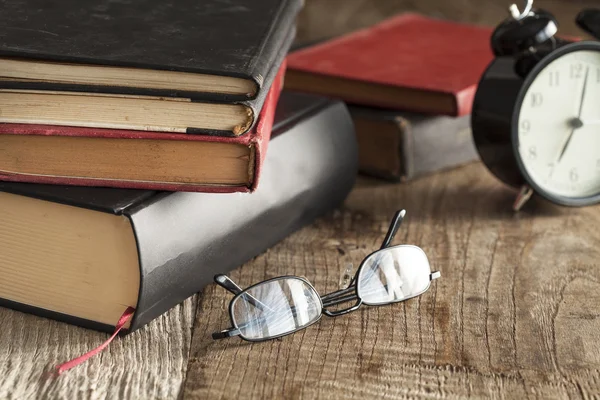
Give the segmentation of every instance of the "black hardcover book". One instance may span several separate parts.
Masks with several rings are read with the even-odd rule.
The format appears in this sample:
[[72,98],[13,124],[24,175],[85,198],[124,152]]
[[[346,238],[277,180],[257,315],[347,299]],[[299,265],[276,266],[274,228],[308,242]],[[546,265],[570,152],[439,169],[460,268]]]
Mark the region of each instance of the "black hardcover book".
[[[245,129],[234,134],[244,133],[252,126],[276,75],[295,36],[295,18],[302,5],[302,0],[204,0],[180,0],[173,2],[154,0],[115,1],[109,0],[65,0],[57,1],[35,0],[0,0],[0,88],[20,91],[37,90],[52,91],[64,101],[71,99],[64,94],[75,91],[117,95],[175,97],[201,102],[236,103],[246,108],[226,108],[220,113],[249,114]],[[220,129],[205,129],[209,133],[218,133]],[[204,126],[190,126],[202,132]]]
[[339,205],[353,186],[357,169],[357,148],[351,118],[344,104],[304,95],[284,94],[279,105],[272,140],[265,162],[261,186],[252,194],[173,193],[96,188],[67,187],[0,182],[0,305],[100,330],[112,331],[119,317],[128,306],[137,308],[128,331],[139,328],[210,283],[214,275],[236,268],[317,217]]

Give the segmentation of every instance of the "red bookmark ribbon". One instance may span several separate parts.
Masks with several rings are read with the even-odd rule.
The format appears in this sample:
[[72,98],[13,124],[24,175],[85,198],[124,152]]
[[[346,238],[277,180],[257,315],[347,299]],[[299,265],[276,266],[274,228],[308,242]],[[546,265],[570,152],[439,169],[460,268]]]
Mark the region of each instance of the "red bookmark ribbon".
[[136,309],[132,307],[128,307],[119,319],[114,332],[111,337],[99,346],[92,350],[76,358],[57,366],[56,369],[56,373],[59,375],[66,371],[75,367],[81,364],[86,361],[90,358],[98,354],[108,346],[123,328],[126,323],[131,319]]

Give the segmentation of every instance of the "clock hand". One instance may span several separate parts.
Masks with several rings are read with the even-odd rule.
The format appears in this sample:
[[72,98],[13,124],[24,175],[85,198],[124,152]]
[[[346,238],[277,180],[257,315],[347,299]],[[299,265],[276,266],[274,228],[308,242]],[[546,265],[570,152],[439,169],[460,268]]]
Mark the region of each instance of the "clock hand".
[[585,95],[586,95],[588,76],[589,78],[589,73],[590,67],[588,66],[586,70],[586,74],[585,74],[583,87],[579,110],[578,117],[581,121],[582,112],[583,110]]
[[561,161],[570,143],[576,129],[577,128],[573,128],[567,139],[562,147],[562,149],[558,157],[557,162],[558,164]]
[[588,66],[585,74],[583,87],[582,94],[580,102],[579,110],[577,118],[572,119],[569,124],[573,127],[563,146],[558,158],[557,163],[561,161],[574,135],[575,131],[583,125],[581,119],[586,91],[589,74],[589,66]]

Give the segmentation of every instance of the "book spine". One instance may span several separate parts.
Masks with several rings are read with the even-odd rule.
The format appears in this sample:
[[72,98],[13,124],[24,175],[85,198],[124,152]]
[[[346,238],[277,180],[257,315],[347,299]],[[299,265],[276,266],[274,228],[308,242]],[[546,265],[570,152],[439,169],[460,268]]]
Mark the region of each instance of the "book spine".
[[352,122],[345,105],[333,102],[315,116],[299,122],[273,141],[263,167],[261,184],[252,195],[229,195],[176,193],[149,204],[142,203],[128,212],[137,238],[141,272],[141,283],[136,312],[132,321],[130,331],[136,330],[212,282],[213,276],[236,268],[263,252],[296,230],[339,205],[352,188],[357,170],[357,149]]
[[291,46],[290,35],[295,38],[295,20],[303,5],[302,0],[284,0],[280,2],[280,7],[277,18],[274,19],[272,24],[266,33],[261,47],[257,49],[256,57],[253,59],[253,63],[248,65],[249,70],[248,74],[252,76],[260,92],[262,89],[268,74],[270,73],[269,69],[277,66],[281,61],[281,51],[287,52]]
[[471,137],[470,122],[470,116],[456,118],[443,116],[431,117],[420,116],[412,118],[397,117],[395,121],[402,136],[402,152],[401,157],[404,173],[401,180],[407,181],[436,172],[460,166],[478,159],[478,155]]
[[360,171],[364,174],[395,182],[412,180],[428,174],[458,166],[479,159],[472,140],[468,116],[459,118],[408,113],[400,114],[364,108],[353,108],[352,110],[358,139],[360,156]]
[[[267,97],[270,92],[269,86],[279,85],[277,90],[282,90],[284,77],[287,64],[286,59],[287,54],[292,44],[296,34],[296,27],[292,24],[289,28],[289,30],[285,39],[274,58],[272,67],[264,76],[260,75],[261,88],[254,99],[253,99],[238,103],[244,105],[250,108],[254,116],[258,115],[263,107],[268,101]],[[251,129],[255,127],[256,118],[254,118]],[[281,71],[285,72],[282,75]]]

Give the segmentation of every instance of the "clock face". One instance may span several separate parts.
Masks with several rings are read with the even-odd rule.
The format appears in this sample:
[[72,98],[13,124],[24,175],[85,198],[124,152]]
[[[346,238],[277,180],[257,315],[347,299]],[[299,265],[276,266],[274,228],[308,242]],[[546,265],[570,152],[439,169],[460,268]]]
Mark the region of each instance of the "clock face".
[[548,63],[535,77],[527,89],[523,98],[517,121],[518,149],[522,165],[530,179],[546,196],[581,199],[600,194],[600,50],[579,49],[575,45],[573,50],[561,55]]

